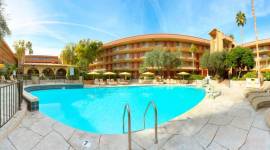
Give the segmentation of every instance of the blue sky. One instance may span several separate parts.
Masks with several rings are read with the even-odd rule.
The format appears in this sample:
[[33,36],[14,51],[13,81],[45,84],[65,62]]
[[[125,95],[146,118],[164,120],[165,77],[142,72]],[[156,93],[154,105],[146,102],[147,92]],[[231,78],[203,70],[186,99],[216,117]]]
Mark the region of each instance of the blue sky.
[[[209,39],[209,31],[214,28],[218,28],[227,34],[233,34],[236,38],[238,42],[245,42],[254,40],[253,19],[251,15],[251,0],[157,0],[4,0],[8,22],[12,32],[11,36],[5,37],[11,48],[14,42],[21,39],[33,41],[34,54],[58,55],[64,46],[70,42],[76,42],[81,39],[88,38],[95,40],[99,40],[106,42],[133,35],[152,33],[170,33],[190,35]],[[261,39],[270,38],[270,0],[255,0],[259,38]],[[244,29],[244,38],[242,41],[240,35],[240,30],[235,23],[235,14],[240,10],[245,12],[247,17],[247,23]]]

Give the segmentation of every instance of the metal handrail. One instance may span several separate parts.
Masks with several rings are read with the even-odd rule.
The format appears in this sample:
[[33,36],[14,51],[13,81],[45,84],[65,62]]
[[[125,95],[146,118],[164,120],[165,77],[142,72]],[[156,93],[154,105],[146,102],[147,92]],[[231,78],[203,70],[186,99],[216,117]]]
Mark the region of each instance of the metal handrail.
[[129,150],[131,150],[132,145],[130,144],[132,144],[131,141],[131,117],[130,108],[128,104],[126,104],[124,108],[123,117],[123,133],[125,133],[125,116],[127,111],[128,115],[128,144]]
[[154,102],[155,101],[150,101],[148,104],[144,113],[144,128],[145,130],[145,125],[146,115],[151,105],[154,109],[155,121],[155,144],[159,143],[158,142],[158,137],[157,133],[158,135],[157,131],[158,117],[158,113],[156,105]]

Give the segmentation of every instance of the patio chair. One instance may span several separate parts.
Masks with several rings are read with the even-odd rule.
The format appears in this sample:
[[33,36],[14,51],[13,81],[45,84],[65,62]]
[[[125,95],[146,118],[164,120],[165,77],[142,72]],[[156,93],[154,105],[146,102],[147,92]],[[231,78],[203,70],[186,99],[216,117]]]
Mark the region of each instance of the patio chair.
[[100,79],[99,82],[100,85],[105,85],[106,84],[103,79]]
[[260,108],[270,107],[270,96],[266,97],[257,97],[255,98],[250,102],[252,106],[255,110],[258,110]]
[[112,85],[117,85],[117,83],[114,79],[110,79],[110,80],[109,84]]
[[95,85],[99,85],[100,84],[98,79],[95,79],[94,82]]
[[18,80],[14,79],[13,75],[10,76],[10,77],[10,79],[11,81],[16,82]]
[[213,98],[214,99],[222,94],[222,92],[221,91],[214,88],[214,86],[208,85],[210,86],[206,87],[206,91],[209,97]]
[[5,76],[2,75],[1,78],[1,82],[6,83],[11,83],[13,81],[7,80],[6,80]]
[[120,84],[125,85],[129,84],[129,82],[123,79],[120,79],[119,85]]
[[249,88],[244,91],[244,96],[247,97],[252,94],[257,93],[257,94],[260,93],[266,93],[269,89],[270,91],[270,82],[263,82],[265,83],[261,86],[263,87],[257,88]]

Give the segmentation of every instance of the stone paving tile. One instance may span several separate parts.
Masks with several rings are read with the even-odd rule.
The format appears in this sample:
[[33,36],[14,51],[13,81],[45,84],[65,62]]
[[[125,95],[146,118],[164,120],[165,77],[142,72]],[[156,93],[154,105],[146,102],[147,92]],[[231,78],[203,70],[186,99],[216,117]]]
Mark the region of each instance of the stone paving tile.
[[218,144],[214,142],[212,142],[211,145],[210,145],[205,149],[208,150],[227,150],[227,149]]
[[148,130],[145,132],[139,132],[132,134],[132,140],[141,147],[148,150],[155,149],[159,149],[174,135],[168,134],[158,134],[158,144],[155,144],[155,134],[154,130]]
[[240,148],[243,143],[244,143],[248,132],[244,130],[240,129],[230,126],[224,126],[220,127],[213,141],[229,149],[236,149]]
[[14,144],[17,150],[29,150],[35,146],[42,138],[40,135],[26,128],[18,128],[14,130],[9,136],[10,141]]
[[218,129],[218,126],[210,124],[208,124],[202,128],[200,132],[196,135],[195,136],[196,141],[205,148],[209,146],[207,145],[210,145],[216,134]]
[[33,149],[34,150],[67,150],[69,149],[69,145],[64,139],[62,136],[55,132],[52,132],[50,133],[41,140]]
[[191,119],[192,118],[180,121],[172,121],[167,124],[165,128],[167,132],[167,133],[172,134],[181,134],[187,136],[191,136],[199,132],[202,127],[207,123],[208,119],[206,118],[195,118]]
[[34,125],[30,126],[30,129],[43,136],[47,135],[48,133],[52,131],[52,126],[55,122],[55,121],[47,117],[45,117],[34,123],[32,124]]
[[265,115],[264,117],[265,111],[266,110],[259,110],[261,111],[257,112],[254,120],[252,126],[260,129],[270,131],[270,129],[267,125],[265,121]]
[[249,130],[251,126],[254,119],[253,117],[248,117],[244,118],[240,117],[235,117],[232,121],[230,125],[231,125],[238,128],[246,130]]
[[255,128],[251,128],[251,129],[247,137],[246,142],[241,148],[241,150],[269,150],[270,148],[270,133],[266,131]]
[[179,135],[176,135],[170,139],[164,146],[163,149],[168,150],[203,150],[203,147],[198,144],[192,137]]
[[62,135],[65,139],[65,140],[69,140],[74,132],[76,130],[72,128],[61,123],[57,122],[51,127],[55,130],[55,131]]
[[99,144],[101,135],[97,135],[75,130],[75,131],[71,137],[68,142],[69,142],[72,147],[72,148],[76,149],[80,150],[78,149],[82,149],[84,148],[83,144],[87,141],[88,144],[86,145],[89,145],[89,149],[94,150],[99,148]]
[[249,108],[240,108],[234,107],[229,111],[229,115],[240,118],[252,118],[255,114],[251,107]]
[[230,124],[232,121],[234,117],[228,115],[222,114],[219,114],[212,116],[210,120],[209,119],[209,123],[216,125],[224,125],[222,126]]
[[0,142],[0,150],[16,150],[14,146],[10,143],[10,142],[7,138],[1,141]]
[[[124,135],[111,135],[101,136],[100,141],[100,150],[127,150],[128,148],[128,139],[126,134]],[[142,150],[144,149],[136,144],[137,143],[132,142],[132,150]]]

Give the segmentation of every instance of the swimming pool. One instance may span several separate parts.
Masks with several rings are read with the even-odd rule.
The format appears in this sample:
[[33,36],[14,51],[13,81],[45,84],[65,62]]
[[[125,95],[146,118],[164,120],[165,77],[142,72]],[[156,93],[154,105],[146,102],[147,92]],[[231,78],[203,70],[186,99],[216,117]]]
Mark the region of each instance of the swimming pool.
[[[149,101],[153,100],[158,108],[158,123],[159,125],[166,122],[187,111],[198,104],[205,96],[205,91],[200,88],[177,86],[128,86],[124,87],[103,87],[89,88],[67,89],[53,89],[32,91],[31,93],[39,98],[39,104],[40,112],[54,119],[72,127],[93,133],[108,134],[122,134],[122,118],[124,106],[128,103],[130,105],[131,113],[132,130],[135,131],[143,129],[143,115]],[[146,128],[150,128],[154,127],[154,114],[153,109],[150,108],[146,118]]]

